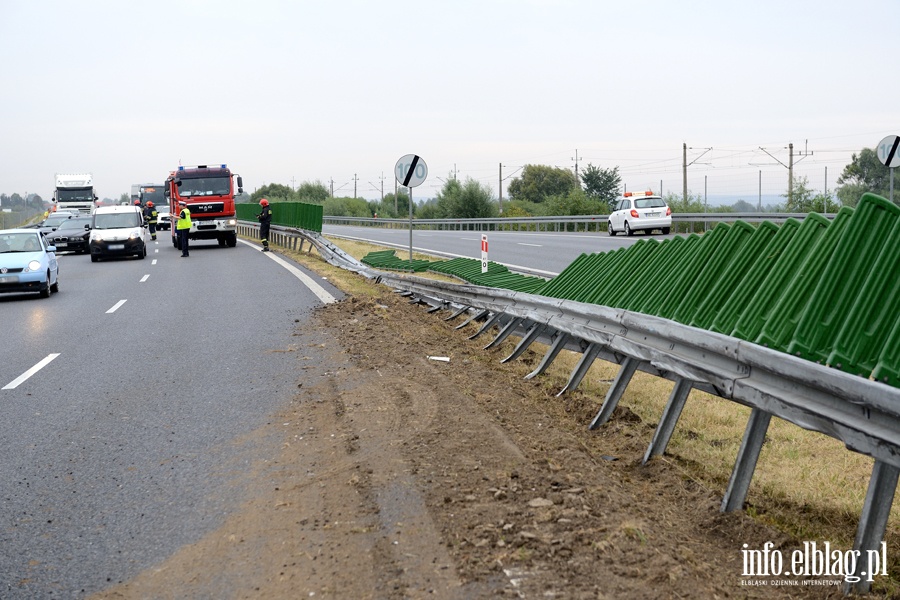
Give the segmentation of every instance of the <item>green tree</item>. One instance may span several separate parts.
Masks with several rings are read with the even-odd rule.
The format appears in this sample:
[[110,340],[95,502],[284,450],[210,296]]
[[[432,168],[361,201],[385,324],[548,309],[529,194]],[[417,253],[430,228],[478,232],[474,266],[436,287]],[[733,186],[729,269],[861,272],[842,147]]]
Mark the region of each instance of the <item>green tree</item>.
[[837,212],[839,207],[830,196],[817,192],[809,187],[808,178],[804,176],[800,178],[794,177],[793,191],[789,199],[787,192],[782,197],[787,198],[784,207],[784,212],[799,213],[821,212],[826,211],[830,213]]
[[617,166],[612,169],[603,169],[590,164],[583,171],[581,177],[585,192],[589,198],[601,201],[605,203],[607,207],[607,212],[611,212],[621,194],[619,189],[622,183]]
[[129,193],[122,193],[119,198],[118,201],[119,204],[131,204],[131,198]]
[[323,204],[330,196],[329,189],[319,180],[312,182],[306,181],[300,184],[295,194],[298,201],[308,203]]
[[372,214],[365,199],[360,198],[339,197],[335,198],[327,198],[323,204],[323,214],[330,216],[363,217],[371,217]]
[[542,165],[525,165],[521,177],[513,178],[508,187],[509,198],[513,201],[522,201],[538,204],[553,196],[565,195],[578,186],[574,173],[566,169]]
[[555,196],[548,199],[544,204],[547,210],[546,216],[561,216],[582,215],[605,214],[609,212],[606,202],[599,199],[590,197],[585,190],[575,189],[565,195]]
[[497,215],[497,208],[490,188],[471,178],[467,178],[463,184],[456,179],[448,179],[441,190],[436,196],[436,203],[435,212],[440,216],[437,218],[482,218],[493,217]]
[[[386,194],[381,204],[384,211],[384,217],[389,215],[393,218],[404,218],[408,217],[409,212],[409,195],[405,188],[401,187],[398,191],[395,203],[395,195],[392,193]],[[381,211],[378,216],[382,216]]]
[[267,184],[259,188],[250,195],[253,203],[258,203],[261,198],[265,197],[270,203],[275,202],[285,202],[296,201],[296,197],[294,192],[289,186],[274,183]]
[[757,206],[750,203],[744,200],[739,200],[731,206],[731,210],[735,212],[740,212],[744,213],[749,212],[757,212]]
[[854,153],[851,158],[851,163],[845,167],[842,173],[837,180],[837,195],[843,205],[855,207],[863,193],[870,192],[888,198],[890,194],[890,169],[880,162],[874,149],[864,148],[858,155]]

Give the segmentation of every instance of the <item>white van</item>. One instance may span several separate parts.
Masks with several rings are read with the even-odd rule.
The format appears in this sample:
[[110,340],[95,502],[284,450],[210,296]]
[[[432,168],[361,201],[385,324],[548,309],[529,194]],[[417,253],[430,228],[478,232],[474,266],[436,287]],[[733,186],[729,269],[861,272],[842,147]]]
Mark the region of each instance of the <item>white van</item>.
[[134,255],[141,259],[146,257],[146,246],[144,235],[146,226],[141,209],[137,206],[102,206],[95,209],[92,216],[91,231],[89,242],[89,246],[92,262],[96,262],[101,258]]

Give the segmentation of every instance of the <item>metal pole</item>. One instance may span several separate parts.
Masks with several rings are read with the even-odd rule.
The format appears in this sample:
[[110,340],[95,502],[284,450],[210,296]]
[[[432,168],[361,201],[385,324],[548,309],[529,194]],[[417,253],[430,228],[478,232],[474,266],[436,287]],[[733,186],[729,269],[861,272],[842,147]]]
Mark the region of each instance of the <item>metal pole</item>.
[[502,206],[502,161],[499,165],[499,177],[498,181],[499,197],[499,214],[502,216],[503,211]]
[[686,208],[687,206],[687,172],[686,147],[686,143],[683,143],[683,201]]
[[824,191],[825,189],[824,195],[823,206],[824,204],[823,210],[823,214],[827,215],[828,210],[827,209],[828,190],[827,185],[828,178],[827,175],[827,166],[825,166],[825,176]]
[[412,187],[407,188],[409,193],[409,261],[411,262],[413,259],[413,207]]
[[758,212],[761,212],[761,188],[762,176],[762,172],[760,169],[759,174],[759,185],[758,208]]
[[[708,213],[708,206],[707,185],[707,180],[708,176],[704,175],[704,214]],[[708,227],[708,223],[704,218],[704,231],[707,231]]]

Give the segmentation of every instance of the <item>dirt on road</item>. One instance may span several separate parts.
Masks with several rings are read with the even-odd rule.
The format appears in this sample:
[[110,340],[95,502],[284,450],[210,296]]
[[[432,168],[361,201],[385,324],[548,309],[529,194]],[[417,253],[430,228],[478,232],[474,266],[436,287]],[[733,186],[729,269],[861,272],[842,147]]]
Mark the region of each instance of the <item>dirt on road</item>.
[[[642,466],[640,460],[654,429],[622,405],[599,432],[586,429],[603,399],[577,390],[558,398],[541,378],[524,380],[542,356],[528,351],[520,360],[500,366],[510,347],[485,351],[486,337],[468,340],[475,326],[455,331],[462,318],[448,322],[386,289],[374,297],[355,297],[318,309],[309,325],[297,326],[297,374],[294,400],[254,437],[278,440],[279,455],[261,458],[246,482],[254,497],[215,531],[138,576],[101,594],[97,598],[451,599],[476,598],[839,598],[840,587],[811,582],[742,577],[742,547],[760,549],[768,541],[787,555],[797,542],[741,513],[720,513],[721,490],[709,490],[663,458]],[[309,359],[322,352],[327,361]]]

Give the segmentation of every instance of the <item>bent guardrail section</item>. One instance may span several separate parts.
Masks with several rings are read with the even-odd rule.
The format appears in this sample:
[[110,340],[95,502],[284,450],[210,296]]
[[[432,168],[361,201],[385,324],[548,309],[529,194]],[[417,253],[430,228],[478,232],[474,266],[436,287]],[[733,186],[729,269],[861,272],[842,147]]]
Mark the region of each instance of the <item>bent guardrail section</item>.
[[522,338],[507,360],[514,360],[536,339],[550,345],[542,362],[528,377],[540,375],[564,347],[583,354],[562,392],[577,387],[589,367],[598,357],[621,365],[590,428],[600,427],[609,419],[637,369],[676,381],[643,461],[664,452],[692,387],[752,408],[721,507],[723,511],[742,509],[772,415],[840,440],[850,449],[876,459],[853,545],[859,556],[855,574],[860,580],[845,584],[845,592],[867,592],[871,582],[868,550],[876,550],[883,539],[900,472],[900,366],[900,285],[895,278],[900,264],[900,210],[882,198],[866,194],[856,209],[844,209],[831,221],[820,217],[774,225],[721,224],[706,235],[642,241],[626,249],[579,257],[559,275],[531,293],[467,284],[453,284],[373,270],[338,252],[318,234],[292,233],[312,243],[330,261],[376,279],[437,310],[452,309],[450,320],[468,311],[470,321],[484,321],[474,338],[497,326],[499,331],[489,347],[514,334]]

